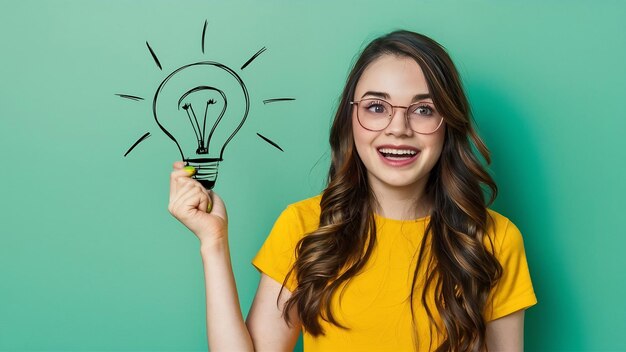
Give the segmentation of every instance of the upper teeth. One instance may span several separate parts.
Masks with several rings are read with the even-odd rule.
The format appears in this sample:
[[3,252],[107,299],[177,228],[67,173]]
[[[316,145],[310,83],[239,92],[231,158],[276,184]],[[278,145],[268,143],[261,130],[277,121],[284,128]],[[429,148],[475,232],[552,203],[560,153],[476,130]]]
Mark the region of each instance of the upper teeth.
[[405,150],[397,149],[385,148],[381,148],[378,150],[382,153],[389,154],[406,155],[404,154],[413,155],[417,154],[417,152],[413,150]]

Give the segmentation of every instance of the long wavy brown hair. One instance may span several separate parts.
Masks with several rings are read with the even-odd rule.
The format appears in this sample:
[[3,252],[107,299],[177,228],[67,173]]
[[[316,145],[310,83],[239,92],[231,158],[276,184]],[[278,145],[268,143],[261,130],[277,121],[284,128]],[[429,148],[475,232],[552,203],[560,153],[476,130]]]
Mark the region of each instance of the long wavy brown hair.
[[[305,330],[313,336],[324,335],[321,320],[345,328],[335,318],[331,309],[331,298],[340,292],[342,286],[362,269],[370,257],[376,242],[374,211],[377,204],[368,182],[367,171],[355,148],[352,132],[352,108],[349,103],[353,98],[356,85],[365,69],[379,57],[390,54],[414,59],[422,69],[435,107],[444,118],[445,140],[440,158],[430,173],[425,192],[432,200],[430,219],[418,253],[410,295],[411,311],[414,318],[415,304],[424,305],[430,321],[431,349],[433,329],[444,338],[435,351],[482,351],[486,349],[486,325],[483,314],[490,291],[501,275],[502,267],[484,243],[489,220],[487,207],[497,195],[497,187],[474,150],[478,151],[485,163],[490,164],[489,151],[476,133],[472,123],[470,108],[457,71],[451,59],[442,46],[426,36],[407,31],[395,31],[372,41],[363,51],[348,76],[330,133],[332,158],[328,178],[328,185],[322,196],[319,228],[301,239],[296,246],[296,260],[288,276],[296,275],[297,286],[285,305],[283,315],[289,324],[288,312],[295,307]],[[438,324],[433,313],[436,309],[444,326]],[[485,191],[489,191],[490,197],[486,200]],[[425,277],[418,280],[418,272]]]

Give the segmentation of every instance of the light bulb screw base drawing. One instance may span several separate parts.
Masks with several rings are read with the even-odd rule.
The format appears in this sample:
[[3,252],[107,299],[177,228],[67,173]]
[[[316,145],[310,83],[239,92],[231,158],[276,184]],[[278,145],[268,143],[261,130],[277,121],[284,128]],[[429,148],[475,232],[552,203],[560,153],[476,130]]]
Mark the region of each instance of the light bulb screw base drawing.
[[207,190],[211,190],[215,185],[218,173],[219,162],[223,160],[219,158],[195,158],[193,159],[186,159],[185,161],[186,165],[195,167],[196,172],[193,176],[194,180],[195,179],[203,185]]

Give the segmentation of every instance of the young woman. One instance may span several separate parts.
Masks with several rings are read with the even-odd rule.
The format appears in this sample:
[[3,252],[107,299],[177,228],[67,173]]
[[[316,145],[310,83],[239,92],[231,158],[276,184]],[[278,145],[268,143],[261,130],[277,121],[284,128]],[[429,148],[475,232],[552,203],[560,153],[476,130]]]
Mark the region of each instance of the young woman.
[[[292,350],[301,330],[304,334],[305,351],[408,351],[523,351],[523,310],[536,303],[520,232],[507,218],[487,208],[496,194],[496,186],[473,150],[489,163],[489,152],[472,127],[469,105],[454,65],[444,49],[432,39],[416,33],[397,31],[376,39],[366,47],[348,77],[330,133],[332,157],[327,188],[320,195],[288,206],[278,219],[270,235],[252,263],[261,271],[260,283],[246,322],[242,318],[229,255],[226,208],[218,195],[205,190],[178,161],[171,175],[170,212],[200,238],[206,283],[208,339],[211,351]],[[483,188],[491,189],[491,200],[485,200]]]

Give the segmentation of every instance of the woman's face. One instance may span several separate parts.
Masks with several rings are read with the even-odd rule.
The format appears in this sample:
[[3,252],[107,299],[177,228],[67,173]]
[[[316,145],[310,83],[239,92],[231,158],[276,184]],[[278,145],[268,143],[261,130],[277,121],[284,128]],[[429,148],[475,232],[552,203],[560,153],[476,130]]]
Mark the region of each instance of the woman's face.
[[[357,108],[355,104],[352,110],[352,125],[354,140],[357,151],[367,170],[368,180],[374,192],[399,189],[421,193],[428,179],[428,175],[440,156],[445,136],[445,123],[433,134],[420,134],[412,130],[405,116],[406,109],[396,107],[390,124],[382,131],[371,131],[362,127],[357,118]],[[363,73],[355,88],[354,101],[371,98],[384,100],[395,106],[407,106],[416,102],[426,102],[434,109],[433,99],[429,96],[429,90],[421,68],[412,58],[392,55],[383,55],[368,66]],[[438,112],[434,111],[435,116],[440,116]]]

